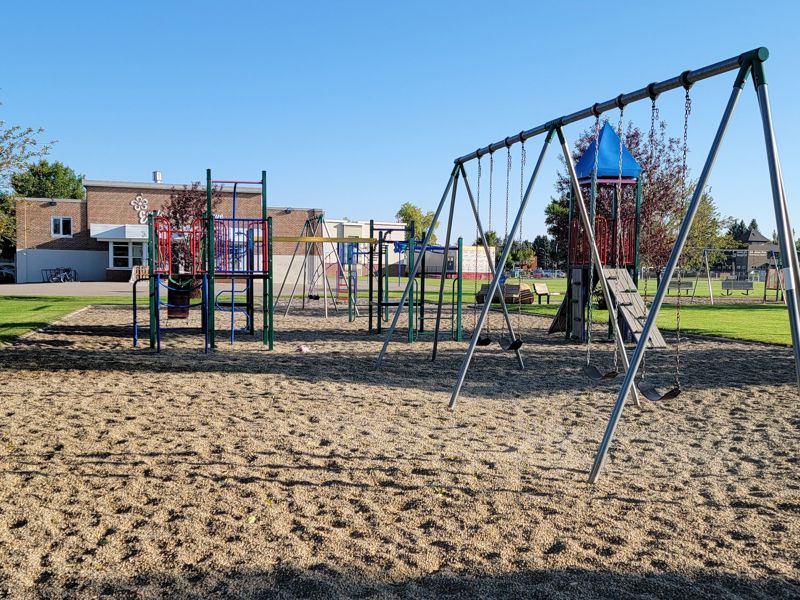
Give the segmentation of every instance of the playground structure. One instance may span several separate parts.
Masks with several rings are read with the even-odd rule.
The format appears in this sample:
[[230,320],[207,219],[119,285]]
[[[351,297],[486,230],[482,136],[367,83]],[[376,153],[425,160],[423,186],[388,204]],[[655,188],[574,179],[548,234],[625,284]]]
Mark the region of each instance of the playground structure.
[[[549,333],[564,332],[568,339],[586,342],[590,348],[592,335],[592,300],[595,288],[600,278],[595,274],[602,269],[618,309],[617,313],[618,325],[626,339],[638,340],[647,311],[637,289],[640,259],[639,255],[642,199],[642,168],[607,121],[596,133],[595,138],[577,161],[575,168],[578,185],[585,189],[581,195],[589,197],[588,219],[594,223],[594,235],[600,263],[596,263],[575,202],[578,195],[573,187],[570,194],[567,271],[567,292],[549,329]],[[651,347],[667,347],[659,331],[655,328],[650,337]]]
[[[689,111],[688,90],[697,82],[737,70],[732,90],[710,149],[689,201],[671,253],[651,306],[642,325],[632,357],[628,359],[621,330],[616,316],[621,302],[614,302],[605,269],[597,269],[604,299],[612,316],[611,322],[617,354],[622,360],[625,376],[589,477],[593,484],[601,472],[609,447],[629,394],[636,392],[633,386],[655,327],[655,323],[678,263],[719,149],[736,105],[748,79],[752,75],[761,115],[781,255],[785,257],[784,277],[798,383],[800,387],[800,317],[797,294],[800,281],[773,126],[764,67],[769,54],[766,48],[758,48],[697,70],[688,70],[665,81],[652,83],[640,89],[591,106],[524,131],[457,158],[433,218],[436,223],[450,195],[450,204],[445,246],[449,244],[458,182],[463,181],[481,239],[485,241],[480,216],[468,182],[465,164],[488,154],[491,158],[495,151],[505,148],[510,158],[510,147],[540,135],[545,135],[543,146],[511,228],[506,234],[499,265],[505,264],[511,249],[511,242],[518,229],[548,148],[554,137],[558,139],[574,194],[573,202],[585,234],[591,260],[596,266],[604,264],[595,235],[595,228],[584,199],[580,181],[564,132],[564,126],[595,116],[598,134],[600,115],[615,108],[620,111],[620,123],[625,106],[650,98],[654,106],[659,95],[681,87],[687,92],[685,130]],[[451,409],[457,400],[491,304],[484,303],[450,399]],[[400,309],[410,294],[418,265],[415,265],[378,357],[378,367],[382,363],[400,315]],[[618,155],[617,197],[621,199],[624,173],[621,149]],[[501,283],[502,272],[494,272],[487,296],[493,299]],[[500,293],[501,307],[510,329],[511,325],[503,298]],[[421,242],[423,252],[430,242],[430,231]],[[670,392],[652,394],[663,399],[673,397]],[[523,363],[517,350],[521,368]]]
[[[370,236],[376,236],[376,244],[369,250],[368,315],[368,332],[382,334],[384,322],[388,320],[390,307],[407,311],[408,325],[405,337],[410,344],[422,336],[434,335],[436,340],[442,335],[456,341],[463,341],[463,239],[459,238],[456,243],[445,246],[429,245],[423,252],[415,238],[415,226],[377,226],[370,220]],[[436,306],[437,326],[433,332],[426,328],[426,281],[428,277],[439,278],[443,287],[446,280],[452,281],[449,322],[449,330],[439,327],[444,299],[442,293]],[[410,292],[406,298],[398,301],[390,298],[391,278],[389,260],[390,247],[400,259],[396,265],[398,282],[403,274],[409,275]],[[441,257],[433,265],[430,255]],[[398,232],[402,232],[403,240],[394,239]]]
[[[323,214],[305,221],[299,236],[277,236],[274,241],[296,243],[286,272],[274,302],[273,310],[282,296],[294,262],[302,248],[303,258],[286,305],[284,316],[288,316],[299,285],[302,279],[301,308],[306,308],[306,300],[323,300],[324,316],[328,318],[328,301],[330,300],[335,311],[339,312],[337,300],[344,294],[348,307],[348,320],[353,321],[359,314],[357,302],[357,270],[353,261],[364,252],[358,249],[365,244],[371,246],[377,241],[373,238],[341,237],[331,236]],[[335,292],[328,279],[328,264],[336,265],[336,285]],[[333,263],[328,262],[331,255],[335,259]],[[323,287],[320,295],[318,286]]]
[[[272,298],[272,220],[267,215],[266,172],[262,171],[261,181],[212,180],[210,168],[206,173],[206,212],[187,227],[173,224],[168,217],[152,213],[148,215],[149,338],[150,348],[160,352],[162,333],[172,330],[187,331],[187,327],[169,328],[162,326],[162,311],[167,309],[167,319],[187,319],[192,308],[201,312],[200,330],[204,337],[204,351],[216,347],[216,314],[222,312],[228,322],[229,340],[233,345],[237,333],[255,335],[256,297],[256,281],[262,281],[262,343],[272,350],[274,345]],[[243,218],[237,216],[237,187],[241,184],[259,184],[261,188],[261,218]],[[232,213],[229,218],[213,214],[212,199],[215,186],[232,185]],[[134,346],[138,346],[138,326],[136,296],[137,284],[145,278],[140,278],[133,283]],[[166,303],[161,295],[164,290],[168,293]]]

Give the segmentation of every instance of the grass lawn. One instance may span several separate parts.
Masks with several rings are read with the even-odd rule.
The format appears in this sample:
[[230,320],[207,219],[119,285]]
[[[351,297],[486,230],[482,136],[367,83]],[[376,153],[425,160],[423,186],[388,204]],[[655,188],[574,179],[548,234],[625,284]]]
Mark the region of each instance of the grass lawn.
[[46,296],[38,297],[0,296],[0,343],[13,341],[13,339],[30,331],[41,328],[76,310],[92,304],[130,304],[130,298],[114,297],[64,297]]
[[[719,304],[715,305],[683,304],[681,308],[681,328],[683,332],[784,345],[791,345],[791,336],[786,308],[782,303],[765,305],[758,303],[763,296],[763,282],[754,282],[754,291],[750,292],[753,304]],[[554,298],[551,305],[524,305],[522,311],[549,316],[554,316],[566,289],[566,279],[549,279],[523,280],[532,286],[533,282],[546,283],[550,291],[562,293],[561,297]],[[676,329],[676,307],[668,302],[659,313],[658,326],[667,331]],[[487,281],[463,280],[464,305],[472,304],[475,292]],[[426,301],[436,302],[438,296],[438,279],[426,279]],[[706,280],[700,278],[695,293],[696,297],[708,298],[709,292]],[[724,296],[720,280],[712,280],[712,288],[715,298]],[[445,285],[444,302],[449,303],[452,297],[452,281],[447,281]],[[648,299],[652,300],[656,290],[655,281],[651,279],[648,283]],[[607,312],[595,310],[594,317],[597,322],[607,319]],[[403,291],[393,289],[389,295],[396,300]],[[363,288],[359,288],[359,298],[366,298],[366,280]],[[735,291],[730,296],[738,298],[747,297],[741,292]],[[392,277],[389,282],[394,286],[398,286],[398,277]],[[466,315],[472,310],[465,306],[465,323],[469,322]],[[644,296],[644,282],[640,282],[639,289]],[[400,278],[400,284],[405,285],[408,279]],[[514,306],[509,306],[512,312],[518,309]],[[515,278],[508,281],[516,283]]]
[[[782,304],[731,304],[714,306],[706,305],[681,305],[681,330],[685,333],[707,335],[791,346],[791,338],[787,308]],[[667,331],[675,331],[677,306],[666,303],[659,312],[657,324],[660,329]],[[558,307],[558,302],[550,305],[524,305],[523,310],[530,313],[550,316],[554,316]],[[597,323],[608,319],[607,311],[595,310],[592,316]]]

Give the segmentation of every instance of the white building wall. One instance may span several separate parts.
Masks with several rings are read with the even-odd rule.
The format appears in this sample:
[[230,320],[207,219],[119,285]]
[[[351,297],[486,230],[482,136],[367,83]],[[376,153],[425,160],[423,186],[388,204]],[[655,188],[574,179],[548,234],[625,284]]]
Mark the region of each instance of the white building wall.
[[18,249],[16,255],[17,283],[33,283],[42,282],[42,269],[49,269],[63,267],[68,267],[76,270],[81,281],[104,281],[106,277],[106,269],[108,265],[108,251],[31,249]]

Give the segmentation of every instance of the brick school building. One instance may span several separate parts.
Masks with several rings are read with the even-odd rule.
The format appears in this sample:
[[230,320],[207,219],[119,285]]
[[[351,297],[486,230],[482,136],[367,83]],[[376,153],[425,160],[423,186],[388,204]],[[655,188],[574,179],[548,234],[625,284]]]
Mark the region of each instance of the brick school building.
[[[75,270],[82,281],[129,281],[134,266],[147,263],[147,213],[160,210],[169,199],[171,191],[182,189],[184,184],[147,183],[85,180],[84,185],[86,192],[84,199],[19,198],[16,203],[17,233],[16,269],[18,283],[41,282],[47,270],[67,267]],[[305,220],[322,214],[322,209],[277,207],[269,206],[267,214],[273,218],[273,236],[299,236]],[[261,218],[261,202],[260,187],[237,187],[237,218]],[[283,276],[296,244],[283,242],[273,245],[273,265],[275,276]],[[233,190],[228,185],[220,194],[222,198],[214,212],[226,216],[232,216]]]

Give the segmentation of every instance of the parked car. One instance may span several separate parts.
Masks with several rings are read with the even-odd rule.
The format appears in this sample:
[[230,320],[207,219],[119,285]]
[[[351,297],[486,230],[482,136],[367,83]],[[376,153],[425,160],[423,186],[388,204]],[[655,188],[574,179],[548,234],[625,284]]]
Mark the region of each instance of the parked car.
[[15,266],[12,264],[4,264],[0,266],[0,283],[14,283],[16,278]]

